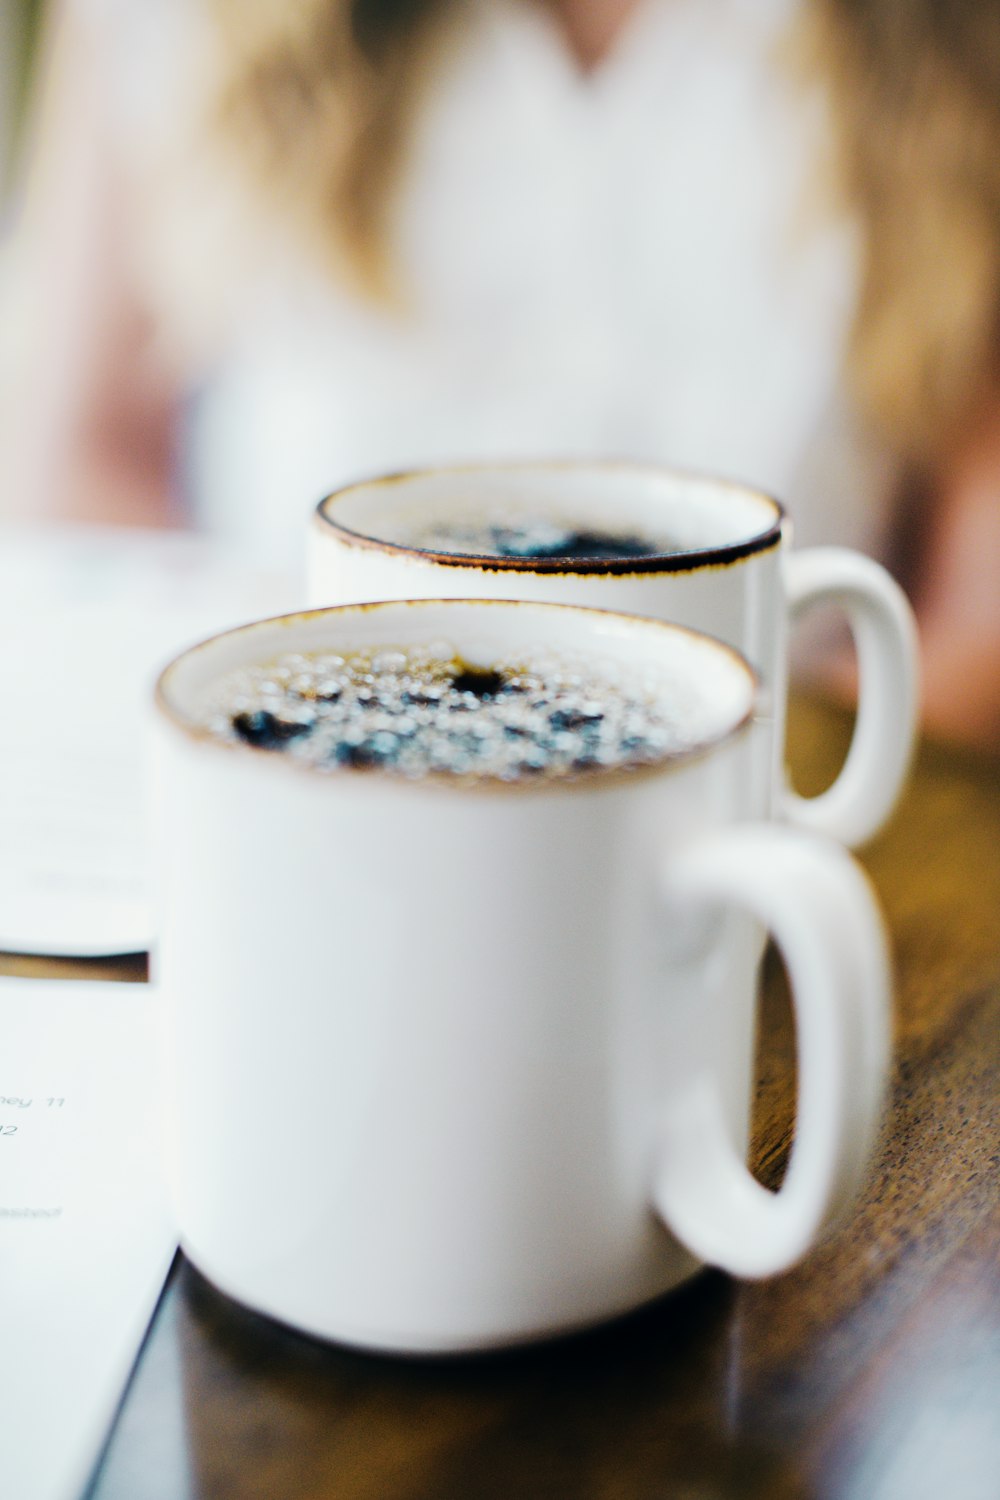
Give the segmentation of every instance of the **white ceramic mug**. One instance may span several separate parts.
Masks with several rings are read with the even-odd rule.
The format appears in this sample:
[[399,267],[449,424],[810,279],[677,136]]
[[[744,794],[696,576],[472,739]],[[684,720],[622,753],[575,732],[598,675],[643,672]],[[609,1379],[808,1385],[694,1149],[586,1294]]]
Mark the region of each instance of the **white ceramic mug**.
[[[511,598],[598,607],[673,621],[720,638],[746,656],[761,677],[756,736],[759,772],[772,786],[772,815],[856,846],[877,833],[896,803],[910,763],[917,721],[917,648],[912,612],[901,590],[879,564],[845,548],[817,548],[792,553],[789,519],[775,500],[746,486],[651,466],[580,461],[451,468],[391,476],[352,485],[323,500],[313,518],[308,547],[308,602],[320,606],[406,598]],[[818,604],[834,604],[844,611],[856,642],[859,668],[859,711],[849,756],[835,783],[819,797],[803,799],[786,784],[783,767],[788,622]],[[658,556],[608,562],[463,556],[422,550],[393,540],[426,522],[475,522],[491,512],[656,536],[667,533],[685,550]]]
[[[713,640],[659,622],[544,604],[427,601],[315,612],[244,626],[185,653],[160,678],[157,713],[160,937],[153,963],[168,1011],[170,1173],[184,1251],[226,1293],[293,1326],[359,1346],[396,1351],[456,1351],[496,1347],[589,1325],[652,1300],[707,1262],[746,1276],[770,1275],[794,1263],[853,1199],[876,1129],[887,1062],[889,970],[881,924],[865,878],[840,846],[760,820],[747,753],[756,679],[743,658]],[[431,775],[413,781],[378,770],[318,772],[277,753],[214,738],[198,725],[197,703],[221,674],[283,653],[414,645],[444,638],[475,662],[545,649],[586,659],[609,678],[646,670],[697,706],[686,754],[651,767],[502,783]],[[744,1167],[754,1042],[746,994],[757,954],[745,912],[772,930],[789,970],[798,1031],[799,1109],[792,1159],[780,1192],[766,1192]]]

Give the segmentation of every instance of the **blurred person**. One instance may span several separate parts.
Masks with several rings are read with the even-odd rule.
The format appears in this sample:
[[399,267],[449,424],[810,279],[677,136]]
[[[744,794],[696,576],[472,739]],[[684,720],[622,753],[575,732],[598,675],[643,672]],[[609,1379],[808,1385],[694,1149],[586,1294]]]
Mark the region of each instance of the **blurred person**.
[[1000,384],[1000,10],[989,0],[520,0],[63,0],[54,13],[26,202],[9,256],[19,350],[4,402],[4,508],[133,523],[193,524],[295,556],[312,502],[356,476],[439,461],[618,454],[735,476],[780,496],[792,510],[798,543],[846,542],[894,563],[921,617],[928,727],[958,741],[1000,748]]

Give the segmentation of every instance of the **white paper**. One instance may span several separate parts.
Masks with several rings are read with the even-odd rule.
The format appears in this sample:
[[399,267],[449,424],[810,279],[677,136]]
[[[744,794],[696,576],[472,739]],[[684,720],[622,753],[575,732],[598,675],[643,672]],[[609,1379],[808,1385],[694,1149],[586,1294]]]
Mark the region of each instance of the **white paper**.
[[183,648],[219,629],[294,607],[296,588],[289,576],[257,568],[221,546],[191,534],[143,532],[104,528],[28,529],[0,529],[0,949],[43,954],[89,956],[146,949],[151,936],[147,896],[144,793],[147,732],[153,683],[159,669]]
[[0,1495],[6,1500],[78,1500],[100,1454],[173,1255],[175,1242],[161,1168],[156,1050],[157,1002],[150,986],[0,979],[0,1358],[5,1374],[0,1413]]

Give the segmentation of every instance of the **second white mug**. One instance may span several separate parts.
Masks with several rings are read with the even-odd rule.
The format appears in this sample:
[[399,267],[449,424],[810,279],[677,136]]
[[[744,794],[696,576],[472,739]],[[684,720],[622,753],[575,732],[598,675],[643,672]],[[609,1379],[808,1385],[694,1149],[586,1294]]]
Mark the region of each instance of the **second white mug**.
[[[857,846],[879,831],[898,799],[911,760],[917,720],[917,648],[913,615],[901,590],[881,565],[842,547],[792,551],[790,522],[777,501],[745,485],[645,465],[580,461],[444,468],[359,482],[330,496],[317,507],[308,544],[309,602],[317,606],[412,598],[499,598],[581,605],[655,617],[708,633],[743,652],[762,678],[754,740],[760,778],[768,785],[773,816]],[[836,782],[819,797],[800,798],[785,781],[783,765],[788,668],[788,624],[816,604],[834,604],[845,612],[857,646],[860,708],[849,756]],[[425,543],[421,538],[490,521],[544,523],[671,538],[671,549],[648,556],[613,559],[484,555]]]

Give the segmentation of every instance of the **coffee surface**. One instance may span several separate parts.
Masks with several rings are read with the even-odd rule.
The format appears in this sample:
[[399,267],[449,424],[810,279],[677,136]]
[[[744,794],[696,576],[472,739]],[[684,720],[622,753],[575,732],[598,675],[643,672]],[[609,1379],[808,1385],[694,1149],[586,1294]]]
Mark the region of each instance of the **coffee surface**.
[[562,777],[652,764],[682,753],[697,742],[697,721],[678,699],[673,712],[660,684],[637,671],[633,681],[595,670],[590,662],[538,652],[523,659],[473,663],[462,658],[445,642],[372,652],[292,654],[234,672],[214,683],[199,714],[202,725],[218,738],[284,754],[321,771],[377,768],[412,778],[434,773],[512,781],[543,776]]
[[432,522],[400,535],[401,543],[424,551],[473,556],[520,559],[583,561],[617,561],[675,553],[684,549],[675,541],[624,529],[618,531],[539,518],[509,518],[500,520]]

